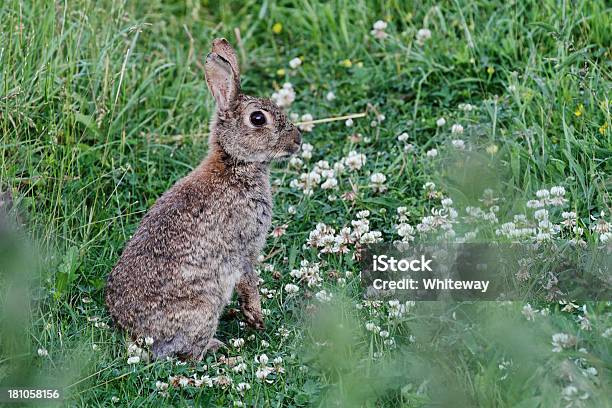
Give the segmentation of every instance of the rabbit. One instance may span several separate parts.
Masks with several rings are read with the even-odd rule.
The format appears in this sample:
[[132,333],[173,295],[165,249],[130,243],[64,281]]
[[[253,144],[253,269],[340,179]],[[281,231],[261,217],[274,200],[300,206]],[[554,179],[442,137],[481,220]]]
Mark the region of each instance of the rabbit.
[[237,54],[226,39],[214,39],[205,63],[205,77],[208,87],[216,102],[216,111],[211,122],[208,153],[200,165],[161,196],[144,217],[107,279],[105,300],[114,323],[135,338],[149,337],[153,339],[151,350],[154,358],[172,357],[199,360],[209,351],[214,351],[224,344],[214,337],[220,316],[236,288],[241,309],[248,324],[258,329],[264,328],[258,285],[259,279],[254,266],[265,244],[265,239],[271,224],[272,204],[269,170],[271,161],[287,158],[300,150],[302,134],[290,121],[284,112],[270,100],[241,94]]

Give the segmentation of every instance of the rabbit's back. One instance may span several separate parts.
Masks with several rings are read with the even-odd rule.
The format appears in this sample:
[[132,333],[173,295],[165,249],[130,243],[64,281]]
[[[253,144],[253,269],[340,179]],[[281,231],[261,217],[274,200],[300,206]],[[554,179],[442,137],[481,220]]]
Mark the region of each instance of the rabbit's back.
[[207,161],[162,196],[145,216],[109,277],[106,296],[109,309],[115,321],[135,337],[142,336],[164,337],[171,336],[184,329],[184,321],[192,321],[194,325],[210,325],[216,327],[218,315],[229,300],[235,285],[244,269],[244,264],[253,262],[265,244],[265,237],[270,226],[272,205],[267,170],[254,164],[241,169],[228,168],[214,161]]

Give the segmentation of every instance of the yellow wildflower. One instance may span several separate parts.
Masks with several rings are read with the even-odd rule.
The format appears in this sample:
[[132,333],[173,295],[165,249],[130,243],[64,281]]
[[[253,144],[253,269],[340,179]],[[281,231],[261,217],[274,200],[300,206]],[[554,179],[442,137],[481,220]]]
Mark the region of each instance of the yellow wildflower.
[[579,104],[575,111],[574,110],[574,115],[577,117],[579,117],[583,115],[585,111],[584,105],[583,104]]
[[602,135],[604,135],[608,127],[608,123],[607,122],[605,123],[601,126],[599,128],[599,133]]

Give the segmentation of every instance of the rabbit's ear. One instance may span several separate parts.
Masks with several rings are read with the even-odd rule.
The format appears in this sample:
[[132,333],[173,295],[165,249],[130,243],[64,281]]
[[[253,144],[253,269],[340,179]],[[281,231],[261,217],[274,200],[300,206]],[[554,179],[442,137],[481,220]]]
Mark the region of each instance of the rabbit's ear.
[[214,52],[212,52],[207,55],[205,66],[205,74],[207,83],[210,91],[216,101],[219,110],[222,111],[228,110],[236,98],[239,92],[239,85],[238,78],[232,67],[230,62],[222,56]]
[[239,83],[240,77],[239,66],[237,56],[235,51],[229,43],[225,38],[218,38],[213,40],[211,52],[216,53],[230,63],[235,76]]

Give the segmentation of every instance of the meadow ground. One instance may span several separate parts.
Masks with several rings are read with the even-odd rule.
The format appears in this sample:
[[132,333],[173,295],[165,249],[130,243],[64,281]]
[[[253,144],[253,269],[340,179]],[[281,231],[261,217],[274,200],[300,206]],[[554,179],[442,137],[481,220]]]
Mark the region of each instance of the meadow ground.
[[[422,406],[609,407],[612,328],[610,302],[471,302],[467,303],[363,301],[354,249],[370,242],[441,236],[452,240],[489,239],[534,242],[562,241],[611,248],[612,119],[610,115],[612,16],[606,1],[311,1],[55,1],[5,0],[0,7],[0,186],[12,192],[35,250],[3,241],[3,262],[29,260],[39,266],[31,276],[2,273],[3,326],[0,335],[0,378],[3,383],[21,379],[64,388],[68,406]],[[239,47],[245,92],[275,98],[300,121],[367,112],[366,117],[305,127],[303,152],[294,161],[276,164],[271,175],[276,197],[272,230],[260,269],[267,329],[257,333],[228,316],[218,330],[228,348],[196,365],[173,361],[147,362],[145,344],[129,348],[124,335],[112,328],[103,301],[105,278],[149,205],[204,157],[213,102],[203,79],[202,61],[212,39],[222,35]],[[534,283],[544,277],[526,274],[523,279]]]

